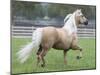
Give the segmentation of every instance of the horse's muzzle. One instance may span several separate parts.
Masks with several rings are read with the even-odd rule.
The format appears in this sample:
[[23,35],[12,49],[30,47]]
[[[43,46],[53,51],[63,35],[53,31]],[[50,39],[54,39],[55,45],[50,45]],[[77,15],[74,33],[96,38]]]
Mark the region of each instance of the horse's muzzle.
[[88,25],[88,21],[87,19],[84,23],[84,25]]

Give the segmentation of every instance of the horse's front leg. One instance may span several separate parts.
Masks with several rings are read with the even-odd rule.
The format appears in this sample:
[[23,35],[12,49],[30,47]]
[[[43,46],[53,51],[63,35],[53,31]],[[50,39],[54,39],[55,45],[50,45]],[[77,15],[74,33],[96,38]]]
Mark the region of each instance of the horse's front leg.
[[65,50],[63,51],[64,55],[64,63],[67,64],[66,56],[67,52],[67,50]]
[[82,58],[82,48],[78,46],[75,46],[71,48],[74,50],[79,50],[80,52],[79,56],[77,56],[77,60],[78,59]]
[[78,59],[82,58],[82,48],[78,46],[78,42],[77,35],[74,35],[73,38],[71,46],[71,49],[75,50],[79,50],[80,52],[79,56],[77,56],[77,60]]

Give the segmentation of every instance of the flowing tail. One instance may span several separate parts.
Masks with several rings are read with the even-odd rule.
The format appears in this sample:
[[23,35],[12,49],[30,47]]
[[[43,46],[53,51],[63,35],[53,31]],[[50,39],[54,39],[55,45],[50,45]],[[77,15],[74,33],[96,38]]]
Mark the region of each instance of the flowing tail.
[[23,63],[27,60],[29,56],[32,52],[32,48],[34,50],[38,50],[39,48],[40,42],[41,44],[42,34],[42,30],[43,29],[39,28],[38,29],[34,31],[32,38],[32,42],[31,42],[24,47],[17,53],[18,59],[19,59],[21,63]]

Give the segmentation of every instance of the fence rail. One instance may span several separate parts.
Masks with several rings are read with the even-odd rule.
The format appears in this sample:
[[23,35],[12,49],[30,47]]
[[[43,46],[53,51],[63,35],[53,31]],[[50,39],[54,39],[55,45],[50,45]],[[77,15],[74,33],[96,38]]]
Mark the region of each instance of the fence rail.
[[[12,37],[21,38],[31,38],[32,36],[33,31],[37,28],[30,26],[30,27],[16,26],[12,26],[12,33],[11,31]],[[84,37],[94,38],[95,36],[95,29],[90,29],[82,28],[78,28],[78,35],[79,37],[83,37],[86,38]]]

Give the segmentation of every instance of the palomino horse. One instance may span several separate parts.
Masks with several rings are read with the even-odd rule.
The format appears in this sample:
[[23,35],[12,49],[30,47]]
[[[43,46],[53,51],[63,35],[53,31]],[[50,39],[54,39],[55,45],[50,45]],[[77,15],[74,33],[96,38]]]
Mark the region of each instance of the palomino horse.
[[67,62],[66,59],[66,54],[69,49],[76,50],[80,50],[80,56],[77,57],[80,58],[82,57],[82,52],[81,54],[82,48],[79,47],[77,41],[78,43],[77,34],[77,26],[78,28],[79,24],[82,24],[87,25],[88,23],[88,21],[83,14],[82,15],[81,9],[77,9],[76,11],[69,15],[64,19],[64,23],[65,22],[63,27],[61,28],[49,27],[39,28],[34,31],[32,38],[32,42],[27,45],[18,52],[18,57],[21,61],[21,63],[25,62],[26,60],[29,56],[32,51],[32,49],[35,50],[37,50],[37,65],[41,60],[42,62],[41,66],[43,66],[41,67],[45,66],[45,62],[44,57],[47,53],[49,49],[50,50],[52,48],[60,50],[63,50],[64,56],[64,60],[65,64]]

